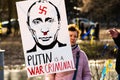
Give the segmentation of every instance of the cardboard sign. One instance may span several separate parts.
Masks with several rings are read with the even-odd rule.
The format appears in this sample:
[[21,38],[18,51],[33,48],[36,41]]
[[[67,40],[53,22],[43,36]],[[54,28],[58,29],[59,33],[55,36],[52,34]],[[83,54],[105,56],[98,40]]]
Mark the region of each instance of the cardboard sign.
[[24,1],[18,2],[16,3],[17,7],[18,17],[21,33],[22,40],[24,53],[25,59],[26,68],[27,68],[28,77],[32,77],[34,76],[46,74],[55,73],[73,70],[75,69],[74,66],[73,58],[71,48],[67,26],[67,21],[65,7],[64,0],[45,0],[41,1],[33,0],[26,0],[28,1]]

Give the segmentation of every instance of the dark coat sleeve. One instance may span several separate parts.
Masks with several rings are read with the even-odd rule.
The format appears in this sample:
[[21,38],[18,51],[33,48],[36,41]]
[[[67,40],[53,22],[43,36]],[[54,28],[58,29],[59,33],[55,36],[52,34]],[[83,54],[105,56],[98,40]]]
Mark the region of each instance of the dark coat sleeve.
[[114,41],[118,48],[118,51],[116,57],[116,71],[119,75],[120,73],[120,33],[117,38],[113,38]]
[[120,49],[120,33],[117,38],[113,38],[114,41],[118,48]]

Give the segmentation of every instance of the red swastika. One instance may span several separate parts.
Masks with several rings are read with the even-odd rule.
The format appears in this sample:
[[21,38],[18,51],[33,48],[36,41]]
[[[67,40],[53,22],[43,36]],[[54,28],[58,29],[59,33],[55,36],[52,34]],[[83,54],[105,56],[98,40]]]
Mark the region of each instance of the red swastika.
[[43,6],[40,5],[39,11],[40,10],[39,14],[43,14],[43,12],[45,16],[47,12],[45,9],[47,9],[47,7]]

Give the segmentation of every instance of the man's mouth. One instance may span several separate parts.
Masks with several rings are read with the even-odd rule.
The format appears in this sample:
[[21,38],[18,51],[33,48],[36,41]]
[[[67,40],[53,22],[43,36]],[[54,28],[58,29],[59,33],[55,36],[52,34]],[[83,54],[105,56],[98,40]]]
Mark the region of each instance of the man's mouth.
[[49,41],[51,39],[49,38],[53,38],[51,36],[49,37],[39,37],[39,39],[41,39],[43,41]]

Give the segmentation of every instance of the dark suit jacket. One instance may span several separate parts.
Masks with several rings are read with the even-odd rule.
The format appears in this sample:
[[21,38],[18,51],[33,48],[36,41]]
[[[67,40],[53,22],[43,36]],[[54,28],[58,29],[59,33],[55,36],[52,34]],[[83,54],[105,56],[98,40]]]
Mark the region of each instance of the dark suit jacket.
[[55,45],[56,44],[58,43],[58,47],[63,47],[67,45],[65,44],[64,44],[58,41],[56,41],[50,45],[46,46],[41,46],[43,45],[39,46],[36,44],[35,44],[33,48],[29,50],[27,50],[27,53],[38,51],[36,49],[37,46],[43,50],[52,49]]

